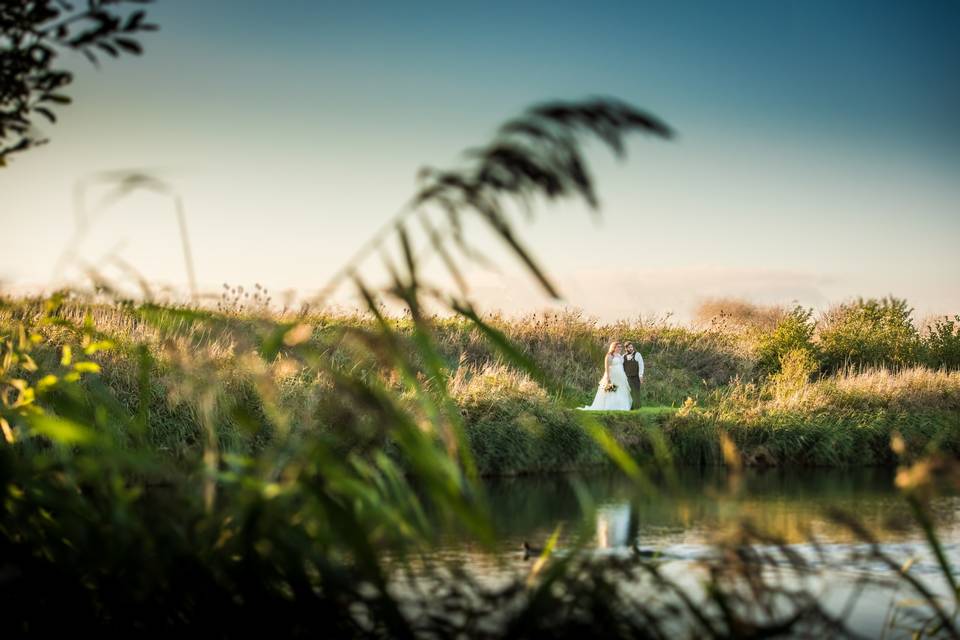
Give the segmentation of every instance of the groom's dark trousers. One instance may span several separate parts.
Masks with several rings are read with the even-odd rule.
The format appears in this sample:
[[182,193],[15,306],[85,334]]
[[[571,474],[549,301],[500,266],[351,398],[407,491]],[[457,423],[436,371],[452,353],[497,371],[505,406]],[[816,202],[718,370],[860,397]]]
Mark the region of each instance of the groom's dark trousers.
[[641,385],[639,373],[639,365],[635,358],[631,359],[624,358],[623,365],[631,390],[632,408],[638,408],[640,404],[639,400],[640,389]]

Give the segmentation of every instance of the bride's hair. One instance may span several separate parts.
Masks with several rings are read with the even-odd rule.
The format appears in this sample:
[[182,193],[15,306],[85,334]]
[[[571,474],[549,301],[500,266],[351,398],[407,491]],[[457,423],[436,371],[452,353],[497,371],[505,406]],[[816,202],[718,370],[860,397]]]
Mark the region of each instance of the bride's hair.
[[616,350],[616,347],[620,345],[620,341],[615,340],[613,341],[612,341],[608,349],[607,355],[608,354],[609,355],[613,354]]

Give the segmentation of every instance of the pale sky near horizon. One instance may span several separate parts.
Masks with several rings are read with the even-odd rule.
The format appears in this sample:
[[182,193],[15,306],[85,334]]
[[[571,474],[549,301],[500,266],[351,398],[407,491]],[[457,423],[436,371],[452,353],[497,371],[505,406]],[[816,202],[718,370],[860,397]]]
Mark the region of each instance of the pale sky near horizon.
[[[578,203],[541,208],[533,224],[518,222],[519,232],[566,296],[566,303],[605,320],[669,311],[684,319],[702,297],[738,296],[758,302],[823,306],[859,295],[906,297],[921,315],[960,312],[960,37],[960,2],[925,2],[451,3],[337,3],[301,0],[217,3],[162,0],[148,10],[162,30],[144,37],[144,57],[104,61],[100,71],[72,58],[74,104],[58,110],[59,124],[44,127],[51,144],[18,156],[0,174],[0,225],[8,239],[0,256],[0,288],[50,286],[53,268],[73,232],[72,191],[79,180],[97,171],[146,167],[171,184],[184,199],[199,282],[210,291],[226,283],[308,293],[316,289],[410,197],[419,167],[456,165],[463,150],[484,143],[502,121],[537,101],[613,95],[659,116],[679,132],[676,141],[634,139],[622,164],[597,147],[590,155],[603,208],[599,223]],[[116,253],[152,281],[187,286],[175,217],[165,199],[140,193],[104,213],[78,251],[94,265]],[[518,313],[547,305],[530,280],[510,266],[502,274],[472,273],[483,306]]]

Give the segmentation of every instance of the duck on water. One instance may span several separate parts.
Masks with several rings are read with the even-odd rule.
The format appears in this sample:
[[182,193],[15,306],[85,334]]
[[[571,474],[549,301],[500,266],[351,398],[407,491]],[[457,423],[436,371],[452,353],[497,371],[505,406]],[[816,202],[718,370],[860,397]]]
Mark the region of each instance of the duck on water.
[[[634,542],[628,547],[631,555],[637,558],[653,559],[663,557],[663,554],[659,551],[651,549],[645,549],[641,548]],[[544,547],[530,545],[527,541],[523,541],[521,548],[524,562],[528,560],[532,557],[538,557],[544,553]],[[553,552],[562,555],[568,553],[564,550],[558,549]],[[625,548],[618,549],[609,549],[606,551],[618,552]]]

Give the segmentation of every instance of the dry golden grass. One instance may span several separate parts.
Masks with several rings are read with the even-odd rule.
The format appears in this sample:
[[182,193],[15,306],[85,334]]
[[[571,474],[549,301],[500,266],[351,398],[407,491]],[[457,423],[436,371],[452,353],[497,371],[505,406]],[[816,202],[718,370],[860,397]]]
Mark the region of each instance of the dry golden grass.
[[881,408],[904,411],[926,409],[960,410],[960,372],[954,371],[933,370],[925,367],[914,367],[895,371],[885,369],[845,370],[835,375],[800,384],[786,385],[772,384],[768,386],[772,396],[766,408],[815,411],[826,408],[849,407],[861,409],[870,408]]
[[525,374],[500,363],[487,363],[481,366],[470,365],[459,367],[451,380],[450,391],[453,398],[463,406],[492,398],[499,398],[505,401],[516,398],[532,401],[548,401],[548,395],[541,385]]

